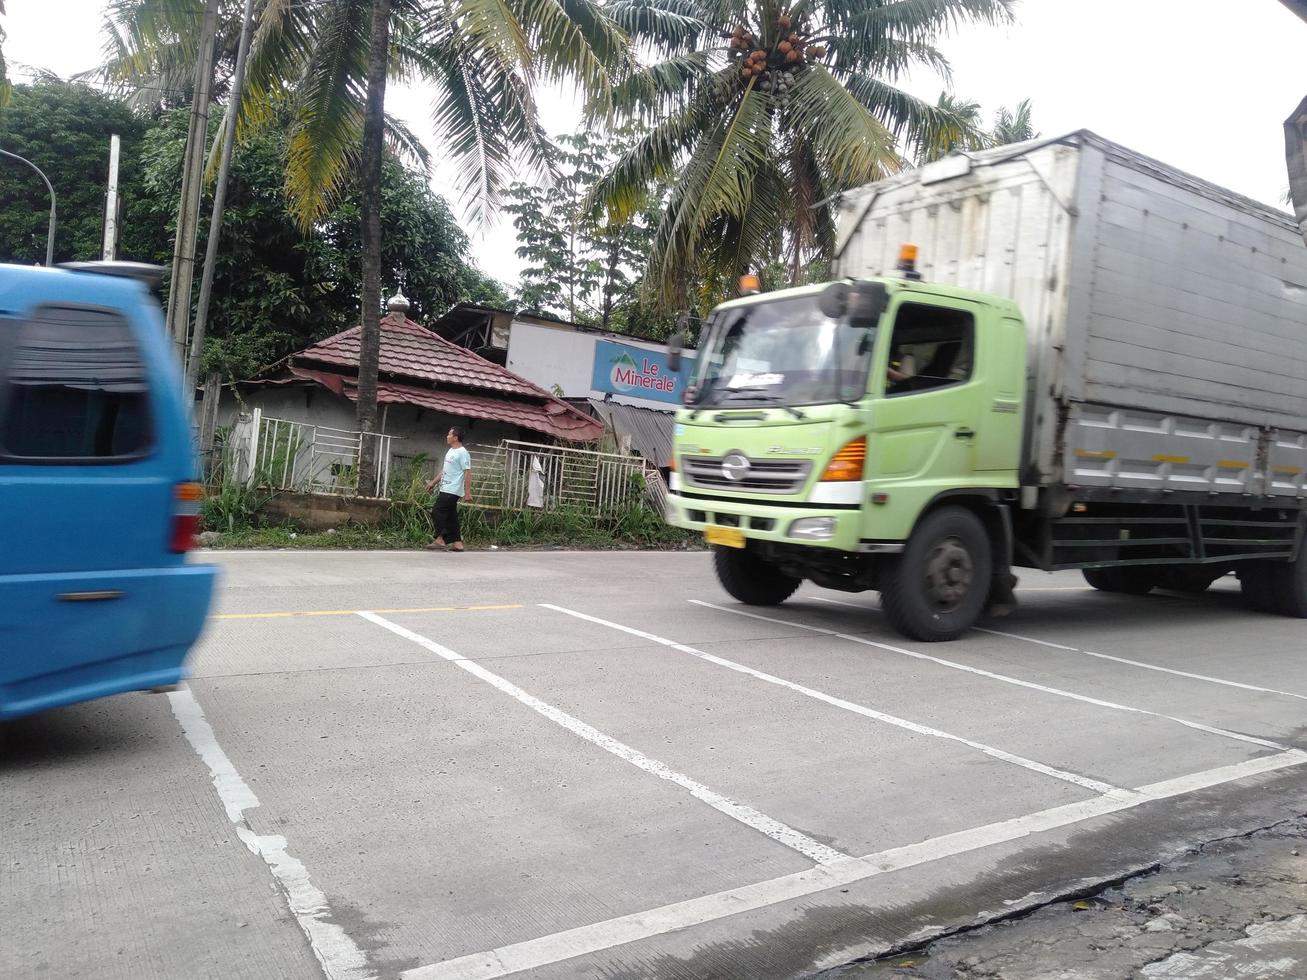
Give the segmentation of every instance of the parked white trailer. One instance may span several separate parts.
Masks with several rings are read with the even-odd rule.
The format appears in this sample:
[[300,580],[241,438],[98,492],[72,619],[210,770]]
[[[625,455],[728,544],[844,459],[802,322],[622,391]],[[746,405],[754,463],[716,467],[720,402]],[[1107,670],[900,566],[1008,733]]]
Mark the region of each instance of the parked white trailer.
[[1029,339],[1029,401],[1023,482],[1028,505],[1039,488],[1054,485],[1300,498],[1307,494],[1307,251],[1293,217],[1085,132],[951,158],[867,187],[843,202],[836,274],[853,278],[892,275],[901,242],[917,243],[924,278],[1012,298],[1025,314]]

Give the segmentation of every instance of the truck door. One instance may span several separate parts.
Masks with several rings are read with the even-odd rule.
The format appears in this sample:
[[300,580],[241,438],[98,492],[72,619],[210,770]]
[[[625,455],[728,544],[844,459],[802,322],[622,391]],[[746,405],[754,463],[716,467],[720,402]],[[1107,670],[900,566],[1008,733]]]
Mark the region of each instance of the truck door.
[[978,430],[983,419],[984,387],[976,370],[977,307],[965,301],[912,293],[897,297],[889,312],[890,335],[871,385],[873,394],[881,387],[873,412],[873,435],[869,443],[869,480],[937,485],[939,491],[976,484]]

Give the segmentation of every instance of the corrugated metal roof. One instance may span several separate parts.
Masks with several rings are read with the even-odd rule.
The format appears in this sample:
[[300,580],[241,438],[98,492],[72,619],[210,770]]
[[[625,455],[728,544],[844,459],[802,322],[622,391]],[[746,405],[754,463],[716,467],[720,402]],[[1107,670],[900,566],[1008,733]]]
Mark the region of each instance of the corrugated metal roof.
[[[384,404],[409,404],[451,415],[501,422],[522,427],[567,441],[588,442],[599,439],[603,433],[603,425],[556,398],[538,402],[496,395],[481,395],[438,388],[427,388],[381,381],[378,385],[378,402]],[[357,401],[357,378],[292,365],[290,372],[293,376],[321,384],[335,393]]]
[[620,436],[629,436],[632,449],[656,467],[665,467],[671,458],[674,426],[674,413],[597,399],[588,399],[590,407],[606,426]]

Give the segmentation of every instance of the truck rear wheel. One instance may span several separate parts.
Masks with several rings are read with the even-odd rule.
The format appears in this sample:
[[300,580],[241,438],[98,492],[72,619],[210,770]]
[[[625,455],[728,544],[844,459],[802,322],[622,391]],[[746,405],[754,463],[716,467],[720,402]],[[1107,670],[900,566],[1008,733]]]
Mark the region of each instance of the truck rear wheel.
[[1273,601],[1273,611],[1293,618],[1307,618],[1307,557],[1302,556],[1300,549],[1300,558],[1293,562],[1271,563],[1268,567],[1270,591]]
[[951,641],[973,626],[985,607],[993,579],[992,548],[986,529],[975,514],[961,507],[946,507],[927,516],[911,536],[903,554],[885,567],[881,585],[882,608],[893,626],[904,635],[920,642]]
[[1250,607],[1257,611],[1270,613],[1277,612],[1272,570],[1268,562],[1252,561],[1242,565],[1238,571],[1243,597]]
[[1166,566],[1159,569],[1156,580],[1156,588],[1194,595],[1204,594],[1225,571],[1204,565],[1196,566]]
[[1082,569],[1082,573],[1087,583],[1094,588],[1104,592],[1142,596],[1150,592],[1157,584],[1154,570],[1147,567],[1130,567],[1091,568]]
[[782,573],[779,569],[747,550],[716,546],[713,550],[714,569],[719,582],[728,594],[738,601],[748,605],[761,606],[779,605],[792,596],[803,580]]

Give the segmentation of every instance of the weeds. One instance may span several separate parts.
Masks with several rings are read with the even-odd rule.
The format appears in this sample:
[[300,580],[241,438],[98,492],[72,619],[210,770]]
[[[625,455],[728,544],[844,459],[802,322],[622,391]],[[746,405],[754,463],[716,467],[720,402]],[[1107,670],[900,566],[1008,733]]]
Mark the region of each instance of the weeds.
[[[222,533],[215,546],[223,548],[252,548],[415,549],[432,541],[431,495],[426,488],[426,454],[416,456],[392,482],[391,505],[383,525],[374,528],[352,523],[328,532],[307,532],[294,525],[262,526],[258,512],[275,494],[227,481],[212,489],[202,508],[206,528]],[[580,509],[538,510],[507,510],[482,504],[464,505],[460,510],[463,536],[471,547],[529,548],[554,547],[597,549],[620,547],[661,548],[683,547],[697,540],[695,535],[669,526],[641,500],[645,479],[636,473],[631,479],[631,502],[614,518],[601,519]]]

